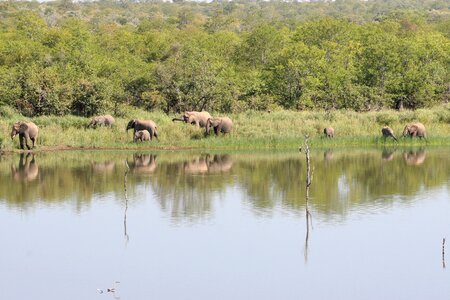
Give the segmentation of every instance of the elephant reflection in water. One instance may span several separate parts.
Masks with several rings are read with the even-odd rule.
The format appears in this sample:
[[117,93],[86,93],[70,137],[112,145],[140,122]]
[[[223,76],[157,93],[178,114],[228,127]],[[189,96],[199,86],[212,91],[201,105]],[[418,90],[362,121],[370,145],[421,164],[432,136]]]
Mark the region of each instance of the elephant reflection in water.
[[404,159],[407,165],[420,165],[424,163],[426,156],[426,154],[424,150],[422,149],[420,149],[416,151],[411,150],[409,151],[405,151],[403,154]]
[[130,168],[131,169],[133,173],[146,174],[152,174],[155,170],[157,166],[156,161],[156,155],[150,154],[134,154],[133,157],[133,163],[129,164]]
[[[39,172],[38,166],[35,159],[35,155],[28,153],[25,157],[25,153],[20,153],[19,165],[17,169],[15,165],[11,165],[11,170],[14,180],[19,181],[26,181],[26,182],[35,180],[38,178]],[[31,160],[30,156],[32,156]]]
[[332,160],[334,155],[332,150],[331,149],[327,149],[324,153],[324,155],[323,153],[324,159],[325,161],[329,161]]
[[233,163],[233,161],[230,155],[224,154],[226,155],[214,155],[211,160],[208,156],[208,172],[213,173],[225,172],[229,171],[232,167]]
[[230,170],[233,164],[233,162],[230,155],[214,155],[212,156],[208,154],[206,155],[202,155],[197,157],[192,160],[185,162],[183,166],[184,168],[184,172],[190,174],[216,173],[222,172],[226,172]]
[[208,170],[208,159],[209,155],[202,155],[197,157],[192,160],[184,162],[183,165],[184,172],[190,174],[199,174],[206,173]]
[[382,160],[386,161],[390,161],[394,158],[394,154],[395,150],[388,149],[384,148],[382,152]]
[[94,162],[90,165],[92,165],[92,169],[94,173],[110,173],[114,170],[115,166],[115,162],[113,161],[105,161],[103,162]]

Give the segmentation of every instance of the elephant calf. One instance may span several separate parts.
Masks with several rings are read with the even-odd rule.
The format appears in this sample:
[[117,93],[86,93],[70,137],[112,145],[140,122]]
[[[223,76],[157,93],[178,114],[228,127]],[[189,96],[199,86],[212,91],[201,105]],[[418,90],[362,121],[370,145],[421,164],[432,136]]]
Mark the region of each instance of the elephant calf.
[[[22,149],[24,149],[24,140],[26,146],[28,150],[30,150],[35,147],[35,143],[38,136],[39,129],[38,129],[37,125],[32,122],[18,122],[13,125],[11,133],[11,139],[15,139],[14,138],[17,134],[19,135],[20,147]],[[29,138],[32,142],[32,147],[30,148],[28,144],[28,140]]]
[[206,123],[206,135],[209,135],[212,126],[213,130],[214,128],[214,132],[217,136],[221,132],[225,134],[231,132],[233,125],[233,123],[231,119],[227,117],[220,117],[218,118],[209,118]]
[[381,130],[383,138],[386,139],[387,137],[391,137],[396,141],[398,141],[394,134],[394,132],[390,127],[386,126],[384,126]]
[[427,137],[425,126],[421,123],[420,122],[416,122],[416,123],[407,124],[404,128],[403,132],[403,136],[417,137],[426,139]]
[[133,141],[135,142],[140,141],[150,141],[150,134],[148,130],[139,130],[134,133],[134,137]]
[[328,138],[333,138],[334,136],[334,129],[332,127],[328,127],[323,129],[325,130],[323,131],[325,136]]
[[90,123],[89,123],[88,127],[92,126],[93,127],[101,126],[103,125],[107,127],[111,127],[115,122],[115,119],[110,115],[102,115],[100,116],[96,116],[92,118]]

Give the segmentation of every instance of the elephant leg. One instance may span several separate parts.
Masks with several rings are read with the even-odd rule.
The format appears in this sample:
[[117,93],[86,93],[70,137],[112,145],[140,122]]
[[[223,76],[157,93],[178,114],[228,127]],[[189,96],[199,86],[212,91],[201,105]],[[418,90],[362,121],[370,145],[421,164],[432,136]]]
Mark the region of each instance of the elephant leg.
[[35,147],[35,138],[30,138],[30,139],[32,142],[32,149],[36,148]]
[[25,138],[25,144],[28,150],[29,150],[33,149],[29,146],[28,142],[28,138]]
[[219,134],[219,130],[217,125],[215,128],[214,126],[214,132],[217,137]]
[[20,146],[21,149],[24,150],[24,138],[23,134],[19,134],[19,138]]

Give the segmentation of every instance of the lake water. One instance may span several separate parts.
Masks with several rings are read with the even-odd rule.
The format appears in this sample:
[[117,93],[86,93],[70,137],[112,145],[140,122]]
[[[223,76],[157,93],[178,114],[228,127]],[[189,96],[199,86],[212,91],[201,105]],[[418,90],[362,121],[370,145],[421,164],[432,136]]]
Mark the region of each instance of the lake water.
[[[187,299],[450,299],[450,164],[450,150],[444,149],[319,150],[311,152],[312,182],[306,207],[306,154],[297,152],[253,153],[206,153],[176,152],[138,153],[110,151],[46,153],[0,156],[0,230],[1,244],[0,299]],[[443,240],[449,238],[443,255]]]

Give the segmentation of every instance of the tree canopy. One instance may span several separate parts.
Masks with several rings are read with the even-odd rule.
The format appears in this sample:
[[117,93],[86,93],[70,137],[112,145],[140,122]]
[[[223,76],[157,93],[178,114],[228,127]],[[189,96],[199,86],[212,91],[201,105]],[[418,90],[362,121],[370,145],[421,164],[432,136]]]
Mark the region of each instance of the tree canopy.
[[450,97],[450,8],[447,1],[379,0],[364,1],[350,0],[308,2],[272,1],[214,1],[210,3],[176,1],[172,3],[153,1],[114,1],[76,2],[62,0],[46,3],[14,1],[0,2],[0,104],[13,106],[26,115],[59,115],[72,114],[88,116],[105,111],[120,113],[121,105],[132,105],[151,110],[155,109],[172,112],[190,109],[226,112],[237,112],[248,109],[264,110],[278,107],[288,109],[350,109],[361,111],[385,108],[420,108],[448,101]]

